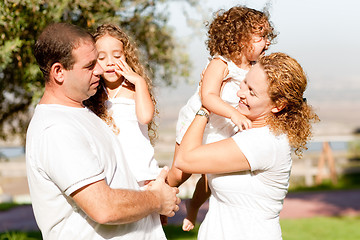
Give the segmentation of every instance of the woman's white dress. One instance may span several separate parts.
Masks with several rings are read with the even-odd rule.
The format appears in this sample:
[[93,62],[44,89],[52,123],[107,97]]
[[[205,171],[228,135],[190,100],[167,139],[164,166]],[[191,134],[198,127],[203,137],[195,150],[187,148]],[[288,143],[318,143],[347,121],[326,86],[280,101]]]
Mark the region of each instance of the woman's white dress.
[[279,221],[279,213],[282,208],[284,199],[287,193],[292,162],[291,157],[291,149],[286,135],[275,136],[270,131],[268,127],[256,128],[243,131],[236,134],[232,138],[246,157],[251,167],[251,171],[236,172],[229,174],[207,174],[209,186],[211,190],[211,196],[209,202],[209,209],[207,214],[199,229],[198,240],[216,240],[220,239],[225,240],[278,240],[282,239]]

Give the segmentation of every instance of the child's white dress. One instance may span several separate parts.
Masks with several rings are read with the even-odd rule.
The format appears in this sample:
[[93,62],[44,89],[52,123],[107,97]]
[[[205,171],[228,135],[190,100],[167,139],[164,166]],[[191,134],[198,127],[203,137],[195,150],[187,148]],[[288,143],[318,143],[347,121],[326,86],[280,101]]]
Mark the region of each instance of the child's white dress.
[[144,181],[156,179],[161,170],[154,156],[154,149],[150,142],[148,134],[148,125],[139,123],[136,115],[135,104],[135,100],[121,97],[106,100],[107,109],[111,112],[116,125],[120,130],[118,137],[123,148],[124,156],[140,187],[144,185]]
[[[215,56],[212,58],[219,58],[224,61],[227,65],[228,69],[228,75],[223,79],[226,83],[222,90],[221,95],[221,99],[225,102],[232,106],[236,108],[239,102],[239,98],[237,95],[241,81],[243,81],[248,71],[240,68],[234,63],[228,60],[221,56]],[[203,140],[203,144],[219,141],[230,137],[236,133],[237,129],[230,119],[211,113],[209,121],[205,129]],[[195,93],[188,101],[186,105],[181,108],[178,119],[176,127],[176,142],[180,144],[185,133],[188,128],[195,117],[196,112],[200,109],[201,105],[201,100],[199,94],[200,86]],[[208,61],[212,60],[210,57]]]

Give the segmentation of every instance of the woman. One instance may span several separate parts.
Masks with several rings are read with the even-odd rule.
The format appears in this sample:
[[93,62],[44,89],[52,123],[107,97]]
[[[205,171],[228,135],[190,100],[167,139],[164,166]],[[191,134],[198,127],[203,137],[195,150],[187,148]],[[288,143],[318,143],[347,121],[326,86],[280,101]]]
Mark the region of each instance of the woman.
[[307,80],[303,70],[296,60],[283,53],[274,53],[259,59],[258,63],[253,66],[240,86],[238,111],[252,121],[253,128],[236,134],[232,137],[218,142],[202,145],[203,134],[209,113],[207,109],[201,108],[185,135],[183,139],[174,165],[184,172],[207,174],[211,193],[209,211],[199,230],[199,239],[282,239],[279,221],[279,214],[288,189],[290,172],[292,163],[291,156],[291,148],[295,149],[296,154],[301,155],[302,150],[306,148],[306,142],[311,138],[311,123],[318,120],[317,116],[303,98],[303,94],[306,88]]

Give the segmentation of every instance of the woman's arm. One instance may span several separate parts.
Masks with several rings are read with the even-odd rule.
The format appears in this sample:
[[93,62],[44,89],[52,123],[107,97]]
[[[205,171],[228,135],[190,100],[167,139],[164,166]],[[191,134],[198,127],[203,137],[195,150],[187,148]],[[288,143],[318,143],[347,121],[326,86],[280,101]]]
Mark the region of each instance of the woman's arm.
[[203,105],[212,112],[218,115],[231,119],[233,123],[238,126],[240,130],[247,129],[251,127],[251,121],[241,114],[233,107],[222,100],[220,96],[224,78],[228,73],[227,65],[222,59],[216,58],[211,61],[206,69],[203,74],[201,89],[201,101]]
[[218,142],[202,145],[202,140],[205,127],[207,122],[207,118],[203,116],[196,116],[194,120],[188,129],[182,141],[175,160],[175,167],[176,167],[185,172],[192,173],[225,173],[241,171],[250,170],[250,166],[245,156],[233,139],[229,138]]
[[128,64],[124,60],[120,60],[117,64],[120,69],[121,70],[117,70],[120,74],[124,76],[128,81],[135,85],[135,103],[136,115],[138,119],[141,124],[148,124],[153,119],[154,113],[155,108],[149,92],[147,84],[144,78],[143,78],[132,70]]

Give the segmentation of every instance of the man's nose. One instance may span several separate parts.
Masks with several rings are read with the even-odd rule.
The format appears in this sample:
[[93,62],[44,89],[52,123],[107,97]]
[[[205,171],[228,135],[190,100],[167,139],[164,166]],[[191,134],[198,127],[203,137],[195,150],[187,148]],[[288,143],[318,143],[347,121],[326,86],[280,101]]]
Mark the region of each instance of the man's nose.
[[104,72],[104,71],[100,64],[97,62],[93,73],[98,76],[103,74]]

